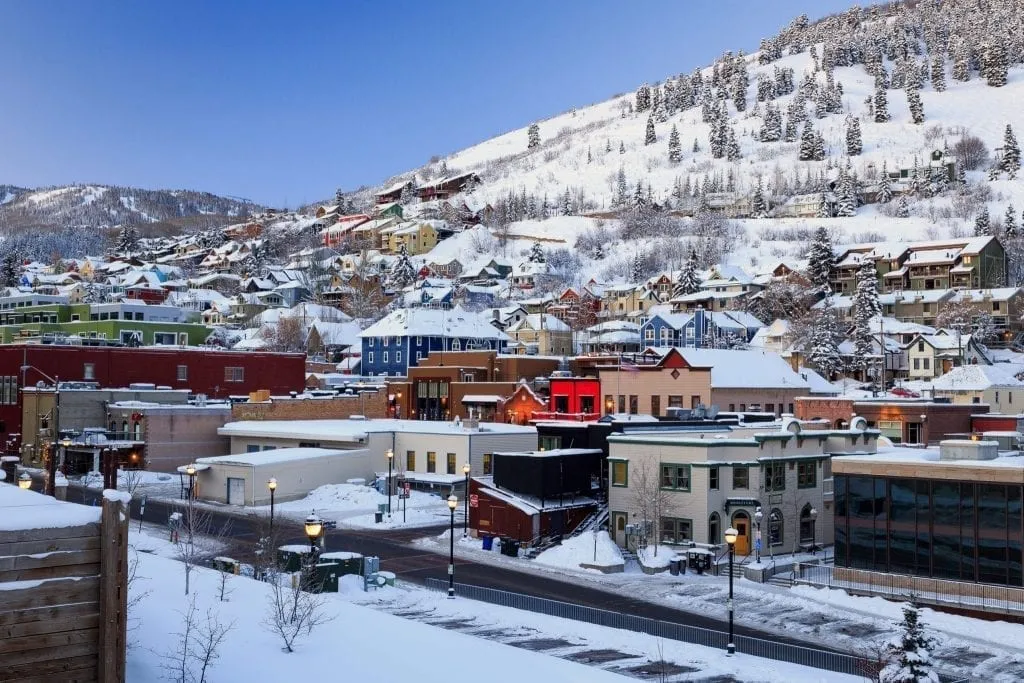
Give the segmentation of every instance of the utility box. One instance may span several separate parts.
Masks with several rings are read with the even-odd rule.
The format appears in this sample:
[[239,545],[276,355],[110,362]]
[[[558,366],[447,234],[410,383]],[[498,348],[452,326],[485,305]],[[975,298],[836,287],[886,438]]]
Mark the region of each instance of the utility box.
[[339,566],[339,576],[350,575],[360,575],[363,571],[363,556],[358,553],[342,551],[335,551],[320,554],[318,561],[321,563],[329,563]]

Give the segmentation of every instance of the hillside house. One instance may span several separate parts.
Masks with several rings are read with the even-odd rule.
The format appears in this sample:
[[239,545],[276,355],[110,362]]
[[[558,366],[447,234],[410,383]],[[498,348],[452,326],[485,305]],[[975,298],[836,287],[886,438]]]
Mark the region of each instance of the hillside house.
[[933,381],[931,386],[933,398],[945,398],[956,404],[987,404],[991,412],[1007,415],[1015,415],[1020,413],[1024,404],[1024,384],[1012,372],[997,365],[972,364],[955,367]]
[[456,175],[450,176],[419,186],[416,190],[417,195],[421,202],[427,202],[447,199],[456,194],[463,192],[480,183],[480,178],[473,171]]
[[962,335],[941,331],[933,335],[917,335],[911,343],[907,345],[908,367],[907,377],[912,380],[931,380],[947,373],[955,367],[964,365],[991,364],[986,354],[971,335]]
[[567,356],[573,354],[573,332],[567,324],[552,314],[533,314],[505,328],[505,332],[510,338],[509,348],[511,352],[529,355],[552,356]]
[[682,346],[695,348],[716,347],[744,344],[751,340],[763,324],[750,314],[740,311],[713,312],[698,308],[692,313],[659,313],[653,315],[640,326],[643,345],[654,347],[669,347]]

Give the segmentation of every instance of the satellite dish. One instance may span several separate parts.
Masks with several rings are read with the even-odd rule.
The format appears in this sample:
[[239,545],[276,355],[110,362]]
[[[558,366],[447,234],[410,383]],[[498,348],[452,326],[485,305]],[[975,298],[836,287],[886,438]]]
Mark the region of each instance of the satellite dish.
[[852,419],[850,423],[850,430],[855,431],[864,432],[867,428],[867,420],[861,416],[857,416]]

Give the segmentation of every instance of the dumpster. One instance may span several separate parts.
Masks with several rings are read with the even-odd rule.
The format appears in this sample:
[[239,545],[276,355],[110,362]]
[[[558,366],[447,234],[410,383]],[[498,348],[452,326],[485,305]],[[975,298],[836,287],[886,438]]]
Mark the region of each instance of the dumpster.
[[493,537],[484,535],[482,538],[482,549],[490,552],[493,548]]
[[340,565],[332,563],[319,563],[315,566],[311,588],[311,592],[338,592],[338,587],[340,572]]
[[298,544],[279,546],[277,552],[277,563],[280,570],[286,572],[295,572],[300,570],[305,562],[307,557],[311,550],[310,545]]
[[518,557],[519,547],[520,545],[518,540],[509,538],[501,539],[501,554],[512,557]]
[[320,563],[328,563],[333,564],[339,567],[338,576],[350,575],[362,575],[363,556],[358,553],[342,551],[321,553],[318,559]]

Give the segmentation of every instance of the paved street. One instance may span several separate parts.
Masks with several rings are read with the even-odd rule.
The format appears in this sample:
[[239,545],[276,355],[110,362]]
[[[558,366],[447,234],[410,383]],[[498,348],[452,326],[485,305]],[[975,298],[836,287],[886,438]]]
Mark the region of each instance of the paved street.
[[[676,623],[723,631],[727,630],[727,622],[705,615],[662,606],[564,580],[456,558],[456,582],[503,590]],[[365,531],[340,529],[326,531],[326,549],[331,550],[346,550],[381,558],[381,568],[395,573],[402,579],[422,584],[426,578],[447,579],[448,556],[426,551],[410,543],[415,539],[441,533],[448,528],[444,525],[410,530]],[[233,514],[226,509],[211,512],[212,534],[230,523],[229,536],[235,540],[255,542],[258,537],[258,528],[248,516]],[[276,523],[280,544],[299,544],[308,543],[299,522],[277,518]],[[165,526],[170,513],[184,505],[151,500],[146,503],[144,521]],[[737,625],[735,633],[769,640],[818,649],[827,649],[819,645],[743,626]],[[100,495],[99,490],[68,487],[68,501],[90,503]],[[138,519],[139,500],[135,500],[132,509],[133,519]]]

